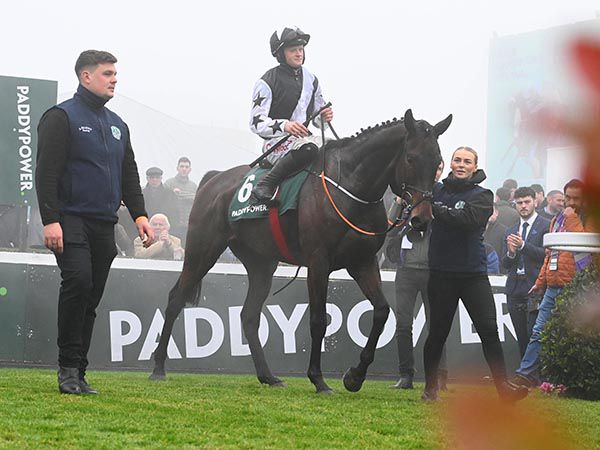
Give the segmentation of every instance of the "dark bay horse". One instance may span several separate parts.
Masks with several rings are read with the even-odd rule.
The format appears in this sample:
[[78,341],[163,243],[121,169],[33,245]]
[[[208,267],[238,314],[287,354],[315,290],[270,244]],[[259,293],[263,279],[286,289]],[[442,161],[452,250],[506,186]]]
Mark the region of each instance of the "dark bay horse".
[[[321,369],[321,345],[327,327],[326,300],[329,274],[333,271],[345,268],[374,306],[373,320],[367,343],[361,353],[358,366],[347,371],[343,379],[346,390],[357,391],[361,388],[389,313],[389,305],[382,292],[379,268],[376,261],[376,253],[384,242],[387,220],[385,208],[380,200],[389,185],[396,195],[406,198],[415,206],[411,211],[410,222],[414,228],[424,228],[432,217],[430,199],[436,170],[441,160],[437,138],[450,126],[452,115],[433,126],[422,120],[416,121],[408,109],[403,120],[394,120],[365,130],[353,137],[329,142],[321,149],[313,167],[338,183],[343,189],[331,185],[327,186],[330,197],[325,192],[325,182],[321,177],[309,175],[301,189],[298,208],[281,216],[280,223],[289,245],[295,251],[296,263],[308,268],[311,347],[308,377],[320,394],[332,392],[323,377]],[[186,254],[181,275],[170,293],[164,324],[155,356],[155,367],[150,379],[164,379],[167,347],[174,321],[186,303],[196,303],[203,278],[228,246],[247,269],[249,287],[241,314],[242,323],[259,382],[273,386],[283,386],[282,381],[273,375],[267,363],[258,335],[260,312],[270,291],[273,275],[279,262],[284,260],[272,236],[268,219],[243,220],[229,223],[228,208],[250,167],[245,165],[205,176],[196,196],[189,220]],[[350,222],[368,234],[357,232],[344,222],[332,203]]]

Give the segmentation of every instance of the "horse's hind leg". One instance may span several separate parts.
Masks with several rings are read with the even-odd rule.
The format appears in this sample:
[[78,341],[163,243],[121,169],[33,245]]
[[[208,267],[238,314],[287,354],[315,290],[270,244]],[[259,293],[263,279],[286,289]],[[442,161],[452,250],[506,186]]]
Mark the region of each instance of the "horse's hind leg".
[[369,366],[373,361],[377,343],[382,332],[389,314],[389,305],[381,289],[381,282],[379,270],[374,258],[371,264],[358,268],[348,268],[348,272],[356,281],[364,294],[371,302],[374,308],[372,327],[366,344],[360,355],[360,362],[356,368],[352,367],[344,374],[343,381],[347,390],[354,392],[360,390],[365,379],[367,370]]
[[218,233],[211,234],[198,231],[193,233],[188,233],[188,251],[185,258],[183,270],[175,286],[171,289],[165,315],[165,319],[158,346],[154,353],[155,367],[150,377],[153,380],[165,380],[165,362],[167,355],[167,349],[174,322],[186,303],[192,303],[200,291],[202,279],[214,264],[227,246],[225,236]]
[[[165,318],[159,342],[154,354],[155,366],[152,373],[149,378],[152,380],[163,380],[166,378],[165,367],[165,363],[167,352],[168,343],[171,336],[173,325],[175,320],[181,311],[185,304],[186,300],[185,296],[179,295],[181,275],[176,283],[170,291],[168,298],[168,304],[166,309]],[[200,289],[201,281],[197,288]]]
[[249,286],[247,294],[241,314],[242,323],[244,331],[252,356],[258,380],[263,384],[267,384],[271,386],[284,386],[284,383],[278,378],[273,375],[267,363],[259,337],[258,331],[260,323],[260,315],[262,307],[269,293],[271,287],[273,274],[277,266],[277,260],[259,258],[254,255],[250,255],[248,251],[233,247],[232,249],[234,253],[244,264],[248,273]]

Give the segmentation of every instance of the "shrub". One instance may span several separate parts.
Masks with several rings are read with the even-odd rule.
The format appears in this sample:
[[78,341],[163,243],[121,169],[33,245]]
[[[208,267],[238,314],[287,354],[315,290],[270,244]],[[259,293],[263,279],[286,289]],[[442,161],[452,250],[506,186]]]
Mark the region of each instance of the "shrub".
[[570,284],[566,286],[556,301],[556,306],[552,317],[548,322],[542,334],[542,345],[541,358],[542,376],[553,384],[564,384],[567,388],[566,395],[593,400],[600,399],[600,330],[580,330],[573,322],[572,317],[575,308],[589,301],[594,296],[600,296],[600,283],[596,269],[590,267],[578,274]]

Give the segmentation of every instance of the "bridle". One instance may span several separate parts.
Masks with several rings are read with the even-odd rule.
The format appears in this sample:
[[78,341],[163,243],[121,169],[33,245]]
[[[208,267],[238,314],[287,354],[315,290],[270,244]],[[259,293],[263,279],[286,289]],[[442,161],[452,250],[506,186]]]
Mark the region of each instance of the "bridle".
[[[422,203],[426,201],[432,202],[433,196],[432,191],[427,191],[406,183],[401,183],[400,187],[401,189],[401,194],[397,196],[401,199],[400,207],[401,213],[399,216],[401,216],[406,213],[410,214],[411,211]],[[415,203],[413,203],[414,196],[412,192],[416,192],[421,194],[421,198]],[[391,225],[392,223],[388,217],[388,221]],[[394,226],[397,226],[394,222]],[[398,219],[395,220],[398,222]]]

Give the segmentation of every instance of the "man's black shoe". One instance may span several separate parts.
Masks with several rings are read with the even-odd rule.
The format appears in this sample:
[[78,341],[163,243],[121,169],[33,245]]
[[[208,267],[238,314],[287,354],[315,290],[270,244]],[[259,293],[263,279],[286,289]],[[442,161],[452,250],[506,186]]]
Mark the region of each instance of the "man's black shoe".
[[58,374],[58,383],[60,392],[66,394],[81,394],[81,390],[79,380],[79,368],[69,368],[59,367]]
[[499,396],[501,400],[507,403],[514,403],[525,398],[529,394],[529,389],[522,385],[518,385],[511,383],[513,382],[505,381],[497,384],[497,391]]
[[408,375],[404,375],[402,376],[401,376],[397,383],[390,386],[390,388],[401,389],[412,389],[414,388],[413,383],[413,376]]
[[526,388],[530,388],[535,387],[535,383],[528,378],[524,376],[517,374],[508,382],[512,385],[517,386],[521,386]]
[[87,394],[94,395],[98,394],[98,391],[93,388],[88,384],[86,378],[85,380],[85,377],[79,379],[79,383],[80,389],[82,394]]

